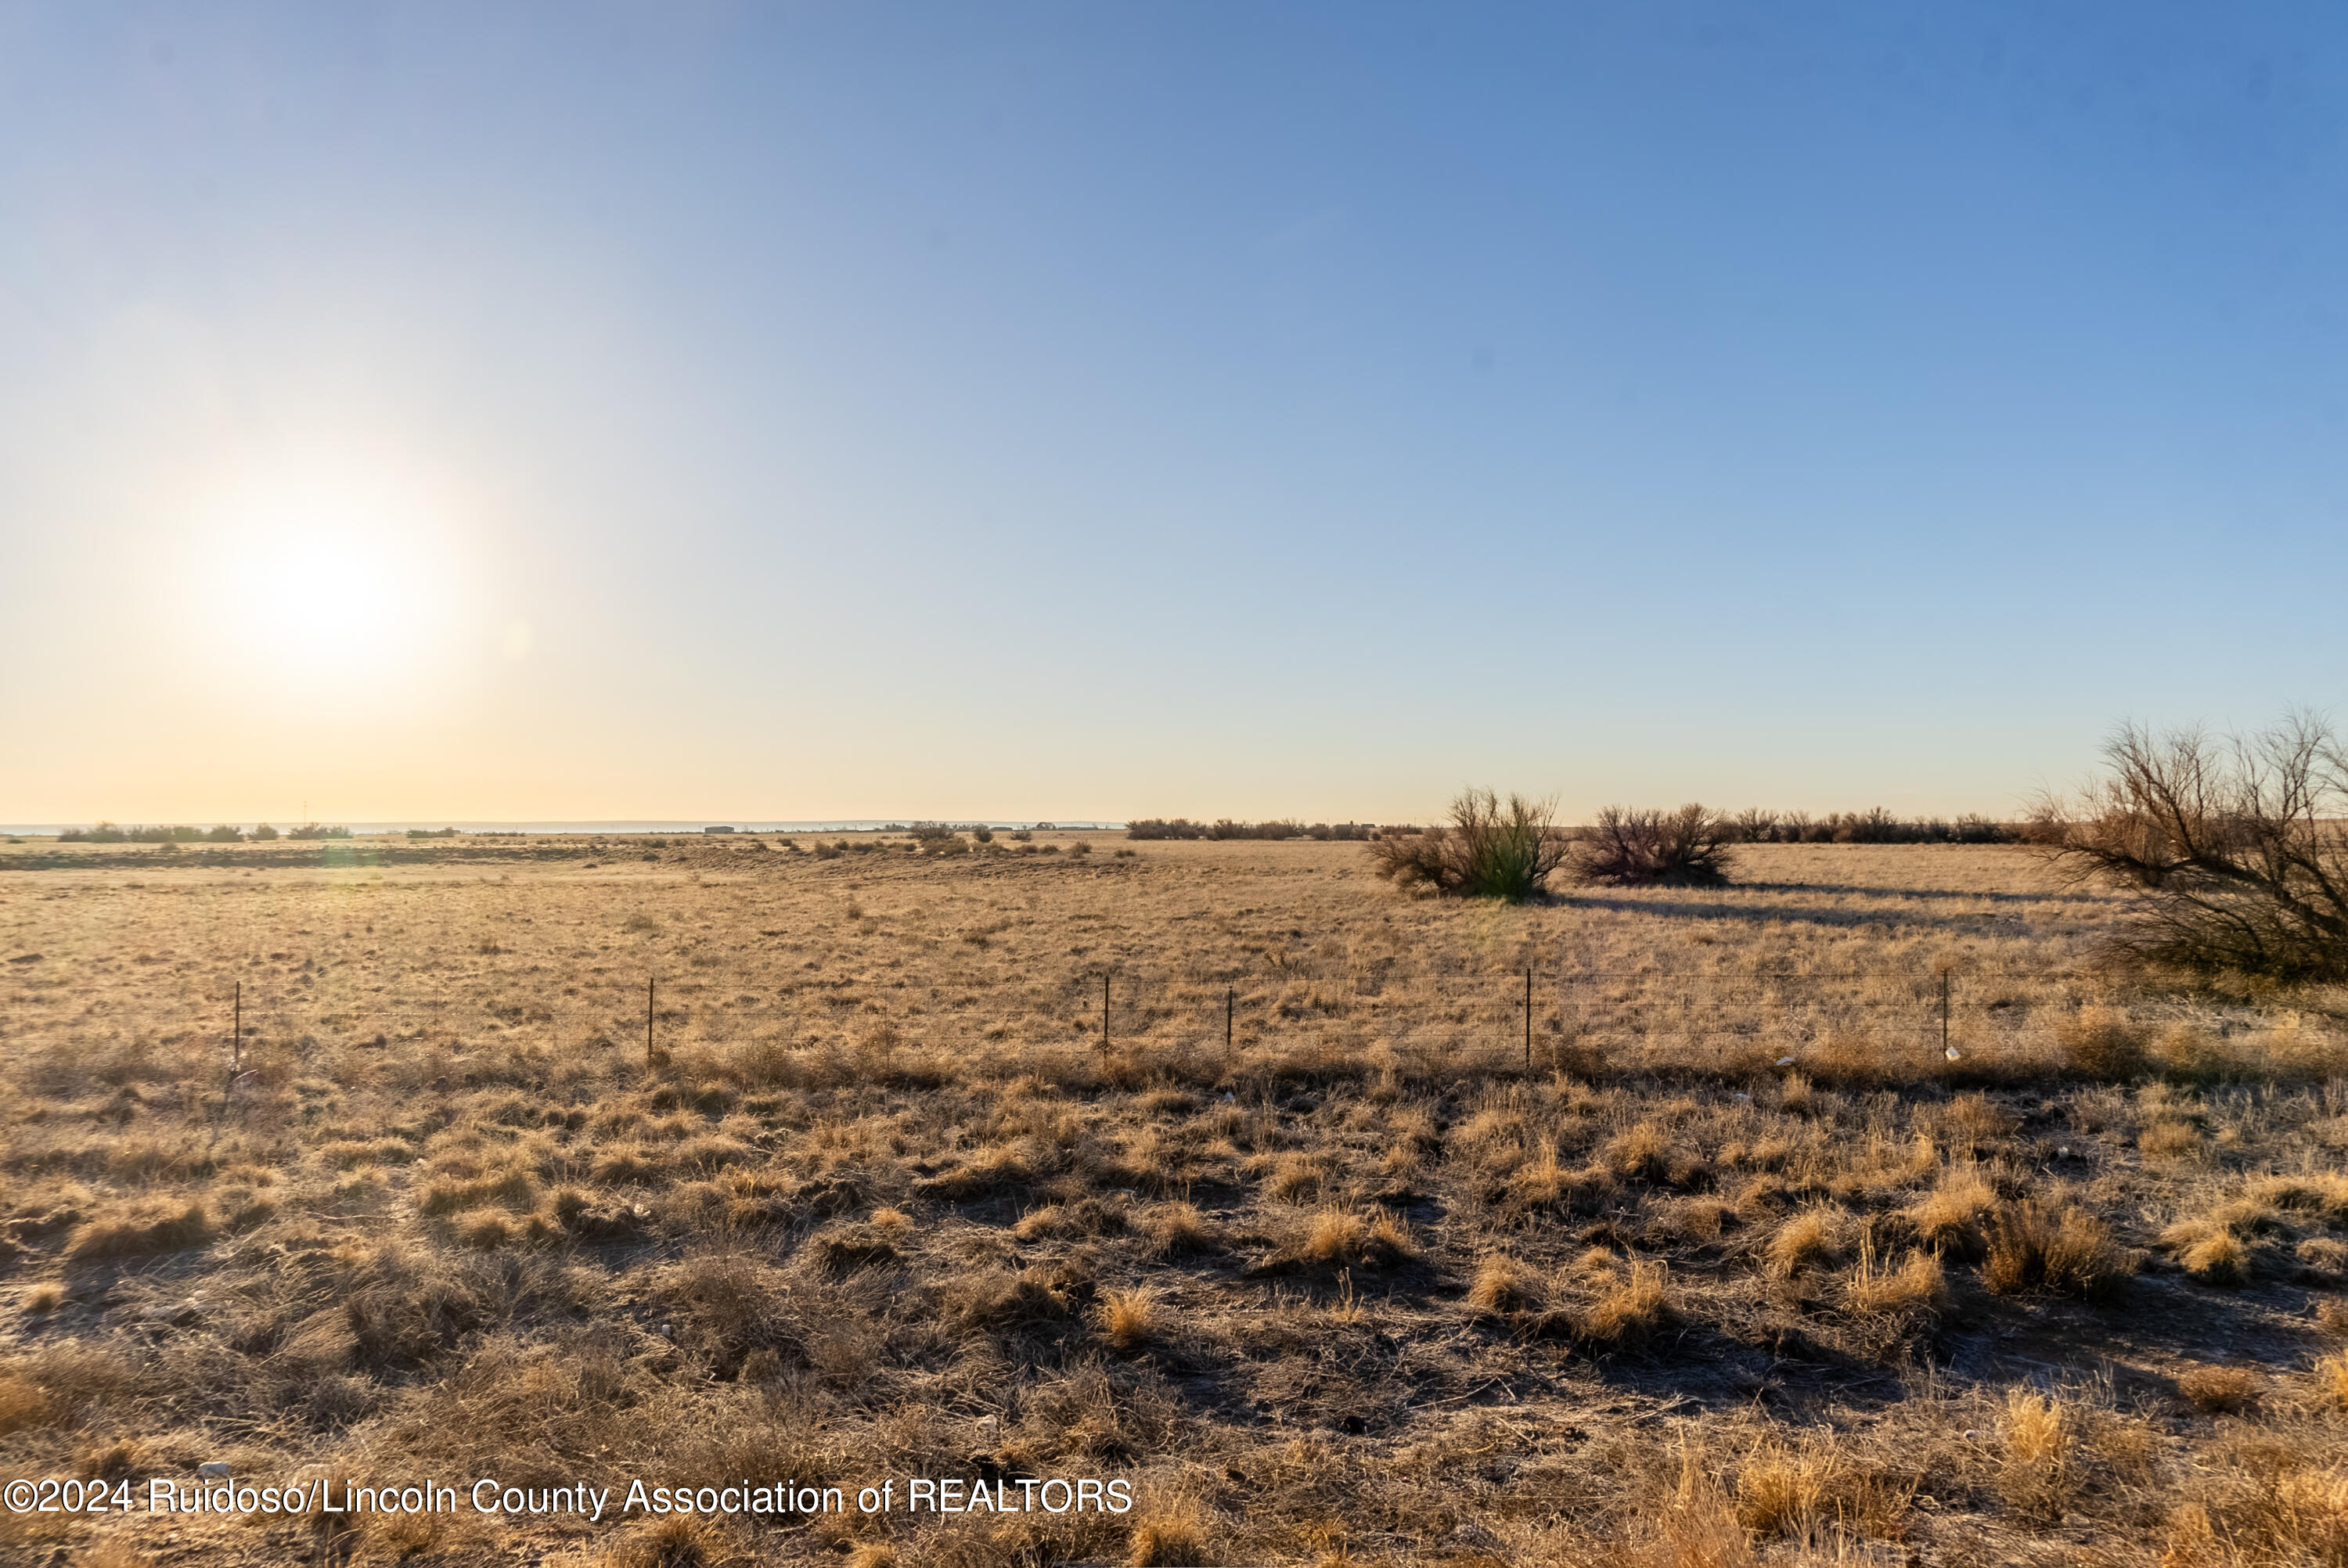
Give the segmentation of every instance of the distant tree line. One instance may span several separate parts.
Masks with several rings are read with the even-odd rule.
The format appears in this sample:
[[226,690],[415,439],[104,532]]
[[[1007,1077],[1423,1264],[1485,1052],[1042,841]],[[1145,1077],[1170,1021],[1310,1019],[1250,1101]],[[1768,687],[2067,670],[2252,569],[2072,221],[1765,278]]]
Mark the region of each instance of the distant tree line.
[[1751,807],[1716,819],[1723,840],[1732,843],[1953,844],[2003,844],[2020,842],[2029,835],[2027,827],[1970,814],[1951,820],[1941,818],[1903,819],[1879,806],[1863,812],[1830,813],[1817,818],[1805,812],[1779,813]]
[[127,842],[149,844],[242,841],[244,835],[237,827],[222,825],[206,829],[186,825],[121,827],[103,820],[93,828],[66,830],[57,835],[60,842],[118,843]]
[[[1733,814],[1705,814],[1706,831],[1720,843],[1952,844],[2010,844],[2031,839],[2029,825],[2006,823],[1971,814],[1953,818],[1902,818],[1879,806],[1863,812],[1811,814],[1750,808]],[[1179,817],[1134,819],[1127,826],[1128,838],[1139,840],[1295,839],[1364,841],[1419,835],[1429,830],[1412,825],[1305,824],[1287,818],[1250,824],[1223,818],[1209,824]],[[1606,829],[1603,822],[1585,828],[1563,830],[1587,836]]]
[[[127,843],[152,844],[226,843],[274,840],[282,836],[301,840],[345,839],[354,836],[349,826],[311,824],[283,832],[264,823],[248,834],[229,824],[202,828],[188,825],[121,826],[102,820],[95,827],[66,829],[57,834],[59,842],[104,844]],[[454,836],[455,829],[446,829],[436,835],[420,835],[411,829],[410,836]]]
[[1133,840],[1284,840],[1300,838],[1324,841],[1367,841],[1377,835],[1377,825],[1359,823],[1309,824],[1285,819],[1250,823],[1221,819],[1208,824],[1179,817],[1171,819],[1137,819],[1128,823],[1127,836]]

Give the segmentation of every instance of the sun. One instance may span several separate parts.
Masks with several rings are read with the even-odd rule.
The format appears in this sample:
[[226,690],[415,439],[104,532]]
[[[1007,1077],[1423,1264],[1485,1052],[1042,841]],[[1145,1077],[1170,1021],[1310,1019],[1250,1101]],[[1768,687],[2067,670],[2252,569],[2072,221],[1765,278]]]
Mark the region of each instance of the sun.
[[427,487],[362,465],[314,463],[283,467],[249,479],[218,502],[203,532],[213,583],[212,602],[225,607],[221,641],[245,675],[280,690],[375,693],[417,678],[448,645],[456,598],[449,517]]
[[400,574],[362,543],[330,528],[311,535],[294,533],[254,562],[245,589],[252,613],[244,632],[257,651],[345,676],[377,672],[397,662],[409,643],[412,623],[403,623],[402,607],[418,608],[396,579]]

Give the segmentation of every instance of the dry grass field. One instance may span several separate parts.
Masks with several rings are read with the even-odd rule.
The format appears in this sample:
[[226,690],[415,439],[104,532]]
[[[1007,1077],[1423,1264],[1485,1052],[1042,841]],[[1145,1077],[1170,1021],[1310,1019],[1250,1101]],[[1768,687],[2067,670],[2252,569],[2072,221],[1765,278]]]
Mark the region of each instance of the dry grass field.
[[[1049,834],[938,855],[901,840],[598,839],[0,848],[0,1474],[132,1482],[225,1463],[238,1484],[411,1477],[525,1487],[742,1484],[1128,1478],[1133,1511],[702,1519],[0,1514],[0,1562],[36,1563],[1944,1563],[2348,1564],[2348,1057],[2336,996],[2218,1002],[2148,992],[2096,967],[2119,905],[2003,847],[1749,846],[1725,890],[1581,893],[1519,908],[1407,897],[1369,876],[1359,844],[1182,842]],[[240,985],[246,1032],[232,1083],[229,1021]]]

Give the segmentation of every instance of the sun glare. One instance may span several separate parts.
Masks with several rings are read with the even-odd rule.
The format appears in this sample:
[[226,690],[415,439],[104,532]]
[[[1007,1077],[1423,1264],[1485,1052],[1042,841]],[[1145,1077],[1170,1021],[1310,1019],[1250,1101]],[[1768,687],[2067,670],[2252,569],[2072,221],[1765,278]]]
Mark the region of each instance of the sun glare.
[[221,506],[205,535],[224,600],[234,606],[228,642],[249,674],[289,690],[379,691],[410,679],[448,646],[453,606],[448,517],[423,490],[362,471],[310,471],[243,486]]

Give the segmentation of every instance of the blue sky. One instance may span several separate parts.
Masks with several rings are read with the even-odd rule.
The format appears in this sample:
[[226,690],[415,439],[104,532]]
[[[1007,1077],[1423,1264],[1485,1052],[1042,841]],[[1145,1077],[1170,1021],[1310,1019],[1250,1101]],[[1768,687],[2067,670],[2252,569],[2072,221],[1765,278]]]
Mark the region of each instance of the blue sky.
[[0,647],[17,718],[0,744],[0,819],[340,817],[1427,816],[1463,782],[1557,793],[1572,813],[1609,800],[1996,812],[2080,773],[2116,721],[2247,723],[2347,696],[2348,15],[2334,8],[1346,5],[15,6],[0,14]]

